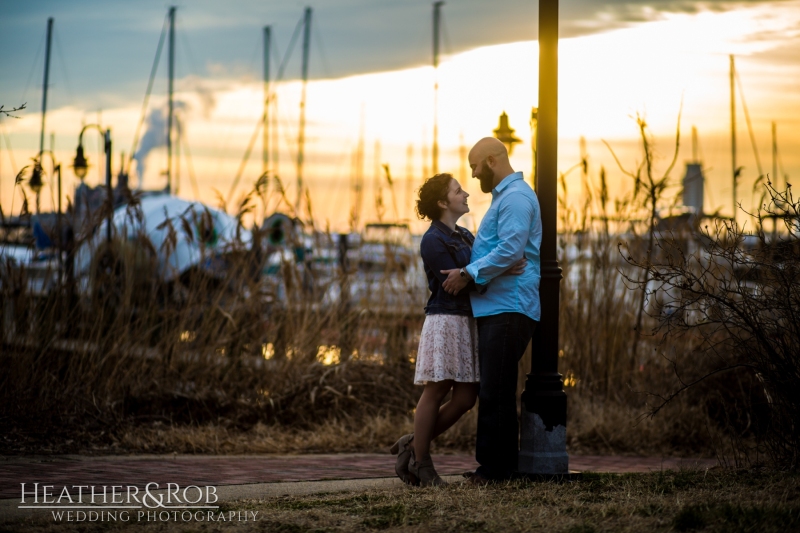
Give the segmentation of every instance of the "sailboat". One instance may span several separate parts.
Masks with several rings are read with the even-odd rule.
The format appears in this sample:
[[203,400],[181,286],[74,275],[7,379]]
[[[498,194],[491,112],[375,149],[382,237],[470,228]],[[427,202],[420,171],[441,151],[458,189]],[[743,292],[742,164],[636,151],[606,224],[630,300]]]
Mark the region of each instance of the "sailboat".
[[[47,22],[47,27],[43,82],[42,87],[42,106],[39,151],[33,159],[34,163],[27,184],[35,196],[35,204],[34,213],[26,212],[24,206],[17,217],[10,213],[2,217],[0,229],[0,269],[24,269],[28,292],[34,295],[46,295],[58,285],[62,270],[62,252],[64,241],[62,233],[61,184],[61,166],[56,161],[52,151],[52,139],[50,150],[46,150],[44,146],[50,64],[54,20],[51,16]],[[44,185],[44,174],[43,162],[45,154],[49,156],[53,165],[53,180],[57,175],[58,191],[57,212],[42,213],[40,209],[40,193]]]
[[[120,196],[108,221],[109,227],[107,240],[111,241],[112,232],[121,241],[134,241],[142,234],[148,238],[157,256],[158,275],[162,281],[173,281],[190,269],[208,270],[213,275],[224,274],[217,271],[224,262],[207,260],[211,257],[225,256],[229,243],[247,246],[252,242],[251,232],[239,227],[239,222],[235,217],[198,201],[187,200],[174,194],[176,138],[181,132],[175,113],[174,88],[175,60],[175,7],[170,7],[168,14],[169,25],[162,32],[145,99],[145,104],[139,126],[143,123],[149,97],[165,37],[168,41],[168,100],[166,142],[167,154],[166,185],[163,189],[142,190],[141,168],[136,167],[140,174],[139,187],[135,194],[135,202],[129,204],[130,194]],[[75,271],[77,275],[91,277],[96,255],[107,236],[97,231],[81,245],[76,254]],[[136,157],[139,132],[137,128],[128,167]],[[118,188],[127,186],[127,175],[122,168],[118,177]],[[76,203],[80,203],[79,190],[76,194]],[[164,246],[169,239],[170,245]]]

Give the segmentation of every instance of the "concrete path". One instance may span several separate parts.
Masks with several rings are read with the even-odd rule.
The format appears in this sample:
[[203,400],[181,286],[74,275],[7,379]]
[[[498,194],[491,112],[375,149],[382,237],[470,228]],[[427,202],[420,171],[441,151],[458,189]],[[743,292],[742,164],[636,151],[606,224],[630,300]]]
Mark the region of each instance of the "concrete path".
[[[0,457],[0,521],[13,520],[42,514],[40,509],[20,509],[21,483],[26,483],[26,490],[31,491],[34,484],[55,486],[56,496],[62,487],[115,485],[144,487],[149,483],[157,483],[160,488],[171,482],[186,487],[190,485],[215,487],[219,502],[253,498],[260,499],[284,495],[401,487],[402,483],[394,475],[394,457],[388,454],[336,454],[324,455],[189,456],[185,455],[87,456],[52,456]],[[658,471],[664,469],[693,468],[708,468],[717,465],[716,460],[604,456],[574,456],[569,457],[571,471],[621,473]],[[459,481],[463,472],[476,469],[477,465],[472,455],[434,455],[433,459],[440,474],[450,481]]]

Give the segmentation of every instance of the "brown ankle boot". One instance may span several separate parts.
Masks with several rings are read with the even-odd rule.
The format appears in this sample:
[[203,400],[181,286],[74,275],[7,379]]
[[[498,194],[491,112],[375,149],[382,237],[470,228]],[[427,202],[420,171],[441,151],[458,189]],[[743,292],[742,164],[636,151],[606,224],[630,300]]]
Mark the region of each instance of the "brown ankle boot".
[[413,433],[402,436],[390,449],[390,452],[397,457],[395,469],[397,475],[403,482],[414,486],[419,485],[419,481],[417,477],[409,471],[408,465],[413,452],[410,444],[414,437]]
[[432,459],[429,455],[424,459],[420,461],[416,461],[413,451],[408,466],[410,473],[418,478],[420,485],[424,487],[431,486],[442,486],[447,484],[437,473],[433,465]]

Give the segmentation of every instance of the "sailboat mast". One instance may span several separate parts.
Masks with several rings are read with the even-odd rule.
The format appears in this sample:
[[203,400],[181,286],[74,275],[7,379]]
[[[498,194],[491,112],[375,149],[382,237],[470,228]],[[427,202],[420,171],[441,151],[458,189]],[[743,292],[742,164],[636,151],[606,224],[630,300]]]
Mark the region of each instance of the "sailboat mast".
[[169,35],[169,56],[168,79],[168,104],[167,145],[168,159],[167,166],[167,192],[171,192],[172,188],[172,139],[174,106],[174,75],[175,29],[175,15],[176,7],[172,6],[169,11],[170,26]]
[[737,169],[736,136],[735,96],[735,72],[734,55],[729,55],[730,65],[730,95],[731,127],[731,144],[732,166],[732,189],[733,209],[732,220],[736,221],[737,203],[736,205],[737,196],[736,192],[737,188],[738,173]]
[[351,231],[358,231],[358,227],[362,213],[363,191],[364,163],[365,139],[365,107],[362,102],[360,117],[359,137],[354,160],[353,198],[352,217],[351,215],[352,226]]
[[381,156],[381,141],[376,139],[374,146],[373,159],[373,166],[374,170],[373,175],[373,193],[375,200],[375,208],[377,221],[382,224],[383,220],[384,208],[381,180],[381,166],[380,162]]
[[271,35],[271,26],[264,26],[264,101],[263,124],[262,166],[262,173],[267,173],[269,164],[269,116],[270,94],[270,57]]
[[468,154],[464,139],[463,130],[459,136],[459,158],[460,162],[459,173],[459,183],[463,189],[467,189],[468,185],[467,158]]
[[300,117],[298,139],[297,172],[297,192],[296,209],[298,212],[303,194],[303,178],[305,122],[306,93],[308,77],[308,70],[310,46],[310,37],[312,10],[309,6],[305,8],[304,24],[303,58],[302,65],[302,93],[300,105]]
[[48,20],[46,43],[46,50],[44,70],[43,89],[42,111],[41,124],[39,157],[43,153],[44,149],[45,121],[47,102],[47,97],[49,81],[49,71],[51,50],[52,34],[54,20],[51,16]]
[[777,169],[777,139],[776,124],[774,121],[771,123],[772,143],[772,175],[771,179],[774,188],[778,189],[779,185]]
[[414,212],[413,209],[414,202],[413,193],[413,174],[414,176],[413,167],[413,144],[409,143],[407,147],[406,158],[406,186],[405,205],[409,207],[411,211],[410,212],[409,219],[413,219]]
[[434,9],[433,16],[433,48],[434,84],[434,118],[433,131],[432,162],[433,174],[438,174],[438,157],[439,153],[438,140],[438,69],[440,45],[440,35],[441,7],[445,1],[436,1],[433,5]]
[[421,153],[422,167],[422,184],[430,176],[428,164],[429,160],[428,157],[429,157],[427,141],[427,128],[423,126],[422,139]]

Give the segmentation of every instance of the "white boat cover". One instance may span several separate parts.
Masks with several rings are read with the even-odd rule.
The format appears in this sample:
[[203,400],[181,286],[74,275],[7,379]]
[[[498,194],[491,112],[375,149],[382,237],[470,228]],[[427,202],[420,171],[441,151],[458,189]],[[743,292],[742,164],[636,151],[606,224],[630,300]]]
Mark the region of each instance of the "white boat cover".
[[[218,255],[244,246],[249,247],[252,241],[252,233],[240,227],[237,235],[237,218],[199,202],[191,201],[164,193],[141,197],[140,202],[141,222],[137,217],[135,209],[128,205],[115,209],[111,234],[133,240],[142,232],[149,238],[158,254],[158,271],[163,280],[168,281],[176,278],[186,270]],[[79,250],[76,257],[76,270],[79,275],[88,273],[94,251],[106,241],[106,222],[102,221],[92,237]],[[172,232],[170,225],[174,230],[175,243],[174,250],[169,250],[170,246],[165,244]],[[191,238],[186,233],[189,228],[193,234]]]

